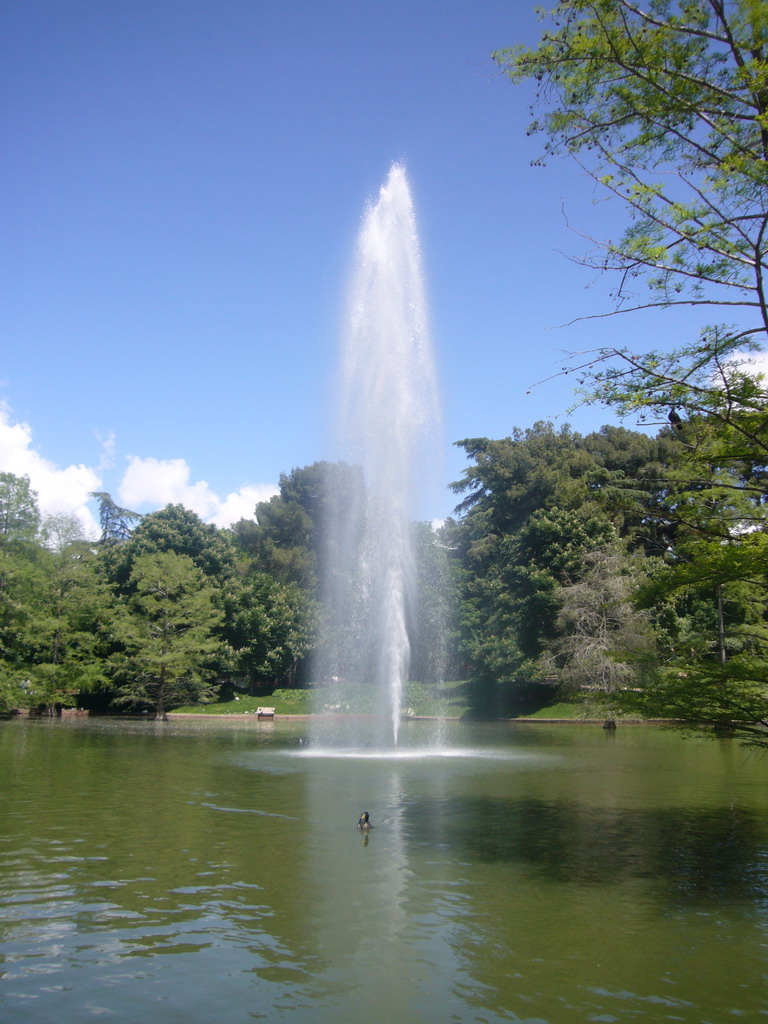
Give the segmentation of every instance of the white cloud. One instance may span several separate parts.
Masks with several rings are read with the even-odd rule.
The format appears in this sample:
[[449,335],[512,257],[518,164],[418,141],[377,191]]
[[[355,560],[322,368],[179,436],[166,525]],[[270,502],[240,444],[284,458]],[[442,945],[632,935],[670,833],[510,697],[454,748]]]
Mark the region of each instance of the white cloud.
[[[14,421],[8,406],[0,401],[0,471],[29,477],[32,488],[37,492],[40,511],[44,515],[62,513],[75,514],[82,524],[87,536],[97,538],[100,533],[89,492],[103,490],[100,471],[109,469],[114,459],[115,439],[113,435],[101,439],[102,457],[98,468],[76,463],[62,468],[42,456],[33,446],[33,433],[30,424]],[[153,510],[178,503],[195,512],[205,521],[221,527],[228,526],[242,518],[253,518],[255,505],[280,492],[274,484],[245,485],[221,498],[212,490],[206,481],[190,482],[191,470],[185,459],[162,459],[131,456],[118,489],[120,503],[129,508]]]
[[13,473],[18,476],[29,476],[31,487],[37,492],[39,508],[43,514],[68,513],[76,515],[89,536],[98,536],[100,531],[93,514],[87,506],[90,491],[100,490],[101,480],[96,470],[81,464],[72,464],[62,469],[46,459],[32,447],[32,429],[27,423],[12,423],[10,411],[5,403],[0,403],[0,471]]
[[768,377],[768,351],[746,352],[735,352],[735,361],[740,364],[749,369],[750,373],[759,373]]
[[279,488],[271,484],[263,484],[261,485],[245,485],[236,492],[231,492],[221,502],[218,510],[210,521],[214,522],[219,527],[228,526],[241,519],[253,519],[255,507],[258,502],[267,501],[273,496],[279,493]]
[[190,484],[190,467],[184,459],[158,459],[153,457],[141,458],[137,456],[128,456],[128,465],[119,487],[120,502],[131,509],[147,503],[155,508],[178,503],[195,512],[206,520],[214,509],[217,499],[205,481]]
[[116,439],[114,433],[110,433],[105,439],[96,431],[96,437],[101,446],[102,453],[98,468],[101,470],[110,470],[114,468],[115,464]]
[[206,481],[190,482],[191,470],[186,460],[179,458],[173,459],[141,458],[137,456],[129,456],[127,469],[119,486],[120,503],[130,508],[139,509],[143,504],[156,508],[171,504],[180,504],[198,514],[203,520],[214,523],[218,526],[226,526],[242,518],[253,518],[255,504],[278,493],[278,488],[272,484],[256,485],[246,485],[222,499],[212,490]]

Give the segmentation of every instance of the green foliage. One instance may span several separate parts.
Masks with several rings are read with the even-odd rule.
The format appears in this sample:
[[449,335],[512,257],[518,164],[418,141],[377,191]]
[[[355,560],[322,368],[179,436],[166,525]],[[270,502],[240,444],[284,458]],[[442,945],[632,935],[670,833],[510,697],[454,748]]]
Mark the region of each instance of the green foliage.
[[0,662],[0,714],[8,714],[18,709],[26,707],[26,703],[24,689],[19,681],[3,662]]
[[[511,533],[520,527],[534,511],[550,508],[577,508],[590,499],[593,489],[608,478],[602,468],[579,443],[581,439],[566,426],[556,432],[550,423],[539,422],[526,431],[516,429],[510,437],[497,441],[481,438],[463,440],[457,443],[473,462],[465,471],[463,480],[450,485],[456,493],[467,493],[457,508],[458,513],[474,512],[479,528],[479,541],[483,545],[487,533]],[[482,528],[487,523],[489,532]]]
[[[766,671],[766,615],[765,508],[768,503],[768,388],[744,356],[768,331],[765,279],[768,247],[768,5],[750,0],[688,0],[684,3],[650,0],[642,7],[629,0],[561,0],[548,15],[550,24],[535,47],[503,51],[495,57],[514,81],[533,80],[539,115],[530,128],[545,137],[545,155],[570,155],[629,213],[629,223],[620,240],[603,244],[603,257],[585,264],[617,273],[615,312],[670,305],[711,306],[740,317],[737,327],[715,323],[671,352],[654,351],[641,355],[613,346],[576,356],[563,372],[576,375],[581,402],[602,403],[649,424],[668,421],[665,456],[657,466],[658,484],[634,535],[651,559],[647,581],[637,596],[654,628],[665,675],[637,698],[649,708],[693,721],[723,722],[733,716],[762,729],[761,683]],[[562,642],[575,644],[573,628],[566,628]],[[641,539],[647,525],[650,543]]]
[[28,644],[32,658],[28,673],[34,702],[52,711],[55,706],[73,706],[80,695],[106,684],[105,659],[108,649],[108,634],[105,620],[109,603],[109,596],[98,574],[96,557],[90,545],[82,539],[80,525],[68,517],[48,518],[44,524],[44,532],[49,539],[58,538],[57,546],[48,554],[45,576],[46,586],[40,597],[34,622],[34,636]]
[[36,536],[40,521],[40,515],[37,503],[37,493],[31,489],[28,475],[20,477],[8,472],[0,472],[0,542],[19,541],[32,541]]
[[542,653],[547,642],[555,633],[560,589],[577,574],[591,551],[615,539],[615,528],[608,519],[586,506],[583,510],[550,510],[534,512],[517,534],[511,546],[511,562],[502,569],[501,578],[504,585],[515,597],[512,619],[517,632],[520,651],[533,662]]
[[587,690],[610,693],[646,682],[655,668],[655,652],[649,617],[634,606],[633,601],[644,568],[638,558],[630,559],[618,543],[594,551],[585,556],[579,577],[560,589],[556,631],[548,649],[549,659],[565,691],[576,692]]
[[280,494],[256,506],[257,531],[236,526],[236,535],[247,541],[249,553],[254,561],[254,568],[268,573],[280,582],[296,584],[314,595],[318,585],[321,543],[331,533],[324,528],[334,518],[347,514],[359,496],[362,483],[361,471],[342,463],[318,462],[279,477]]
[[141,514],[118,506],[108,492],[91,492],[90,496],[96,500],[99,506],[99,518],[102,531],[101,544],[113,544],[129,539],[134,524],[142,518]]
[[701,666],[693,669],[666,672],[653,688],[614,694],[614,704],[620,711],[639,714],[645,717],[676,720],[682,723],[707,724],[713,725],[721,731],[737,733],[762,746],[768,745],[768,690],[765,680],[765,662],[744,659],[729,667],[727,672],[714,666]]
[[52,714],[58,707],[74,705],[79,696],[105,682],[103,660],[106,653],[104,621],[109,598],[99,579],[96,557],[90,545],[84,541],[80,524],[73,516],[47,516],[39,533],[46,546],[26,541],[5,542],[0,553],[2,584],[0,588],[0,670],[6,682],[6,691],[14,696],[18,704]]
[[[112,530],[109,542],[93,545],[84,541],[77,521],[65,516],[48,517],[42,525],[28,481],[7,475],[4,492],[7,533],[0,535],[0,707],[33,706],[54,713],[58,708],[80,702],[85,694],[98,690],[100,704],[116,697],[121,706],[166,706],[168,692],[203,693],[214,676],[257,687],[267,681],[296,685],[302,663],[314,642],[314,599],[295,583],[280,582],[255,570],[231,533],[205,524],[192,512],[176,505],[144,517],[128,537]],[[177,654],[189,648],[181,678],[169,662],[162,687],[159,675],[139,666],[143,656],[152,652],[152,643],[144,643],[141,622],[148,631],[152,617],[146,586],[148,561],[169,557],[169,565],[187,564],[196,573],[194,586],[206,610],[200,626],[207,635],[206,643],[192,642],[201,632],[187,629],[184,644],[177,635],[172,646]],[[194,595],[178,593],[176,602],[194,618]],[[113,513],[116,508],[107,495],[99,495]]]
[[125,585],[132,572],[133,564],[137,558],[145,554],[172,553],[189,558],[211,580],[220,580],[233,570],[235,562],[235,552],[228,535],[213,525],[203,523],[196,513],[176,504],[145,516],[133,531],[128,542],[119,545],[103,556],[111,575],[119,584]]
[[256,689],[265,681],[296,684],[299,664],[310,650],[313,642],[314,608],[312,601],[296,584],[278,582],[265,573],[253,572],[231,582],[224,599],[226,618],[224,636],[231,649],[230,669],[235,679],[247,681],[251,689]]
[[589,553],[621,536],[650,544],[639,532],[657,498],[650,492],[651,466],[661,456],[658,444],[615,427],[584,438],[566,427],[556,432],[550,424],[540,423],[500,441],[482,439],[460,442],[474,460],[463,480],[451,486],[458,492],[470,491],[457,510],[463,514],[459,523],[451,526],[448,535],[462,565],[463,606],[461,627],[463,648],[479,677],[490,679],[536,678],[550,669],[541,656],[556,634],[561,588],[574,581]]
[[766,491],[765,465],[768,461],[768,426],[765,415],[768,393],[763,376],[750,364],[747,344],[724,328],[706,328],[697,341],[666,353],[652,351],[646,354],[636,354],[624,349],[600,349],[577,368],[580,396],[588,404],[599,403],[614,407],[622,416],[637,415],[640,424],[669,420],[674,426],[678,449],[684,445],[689,465],[732,464],[752,478],[751,483]]
[[535,47],[499,51],[494,57],[514,82],[532,80],[536,85],[538,114],[529,131],[545,135],[545,154],[569,154],[631,212],[631,223],[618,243],[606,243],[598,268],[617,270],[620,282],[615,294],[619,307],[632,300],[631,283],[642,277],[652,296],[646,306],[700,303],[759,310],[759,330],[766,329],[764,297],[760,297],[765,249],[766,187],[768,183],[768,20],[764,6],[751,0],[690,0],[680,5],[664,0],[651,0],[643,9],[630,0],[561,0],[547,16],[550,24]]
[[156,717],[162,718],[171,706],[191,701],[205,701],[213,697],[211,665],[220,645],[212,634],[223,618],[215,606],[213,589],[190,557],[169,552],[157,552],[136,557],[131,573],[132,595],[120,605],[112,628],[120,649],[112,658],[118,704],[152,708]]
[[35,623],[38,606],[46,587],[44,566],[45,552],[37,545],[23,541],[3,541],[0,545],[0,651],[6,674],[11,678],[20,673],[19,680],[26,677],[26,669],[30,661],[29,650],[36,633]]

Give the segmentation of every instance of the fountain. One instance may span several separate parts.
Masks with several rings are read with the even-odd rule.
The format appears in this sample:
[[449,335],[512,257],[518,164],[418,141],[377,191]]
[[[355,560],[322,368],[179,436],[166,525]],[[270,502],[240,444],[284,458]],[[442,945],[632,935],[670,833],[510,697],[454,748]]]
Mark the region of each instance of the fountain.
[[403,687],[409,672],[414,593],[414,556],[412,532],[425,482],[433,479],[440,429],[439,412],[418,239],[411,196],[403,166],[394,163],[376,202],[367,209],[358,239],[357,258],[343,339],[337,414],[338,455],[351,467],[341,487],[336,479],[324,546],[323,624],[317,677],[344,682],[371,682],[370,708],[374,734],[368,741],[397,743]]

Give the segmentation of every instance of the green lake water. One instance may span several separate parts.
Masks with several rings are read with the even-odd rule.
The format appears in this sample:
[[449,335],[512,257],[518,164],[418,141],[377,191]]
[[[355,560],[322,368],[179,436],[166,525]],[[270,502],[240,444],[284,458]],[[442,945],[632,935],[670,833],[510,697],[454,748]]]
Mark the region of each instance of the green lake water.
[[[423,723],[404,723],[397,756],[362,756],[345,748],[320,757],[306,736],[307,722],[182,720],[165,723],[72,719],[0,722],[0,1020],[9,1024],[77,1024],[91,1020],[150,1024],[270,1021],[345,1024],[367,1019],[378,1024],[672,1022],[711,1024],[768,1019],[768,759],[731,741],[689,738],[657,728],[620,727],[614,735],[591,726],[450,725],[444,755],[420,752],[428,737]],[[364,808],[376,827],[366,836],[354,826]]]

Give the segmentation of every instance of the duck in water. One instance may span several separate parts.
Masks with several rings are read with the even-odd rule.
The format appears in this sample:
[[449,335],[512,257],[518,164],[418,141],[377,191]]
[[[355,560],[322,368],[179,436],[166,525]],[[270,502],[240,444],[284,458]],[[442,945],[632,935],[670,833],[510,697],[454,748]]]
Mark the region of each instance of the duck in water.
[[369,812],[365,811],[360,815],[357,825],[357,828],[362,831],[369,831],[373,827],[369,819]]

